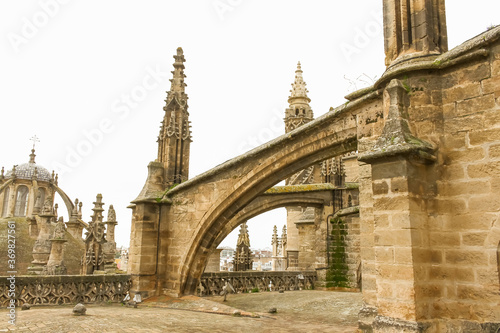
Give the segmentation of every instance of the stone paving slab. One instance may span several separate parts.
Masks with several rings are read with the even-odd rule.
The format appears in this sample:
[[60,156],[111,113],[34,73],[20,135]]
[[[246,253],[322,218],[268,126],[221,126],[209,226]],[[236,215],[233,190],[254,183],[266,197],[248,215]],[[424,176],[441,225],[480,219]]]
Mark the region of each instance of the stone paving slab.
[[[360,293],[350,293],[311,291],[295,291],[282,294],[274,292],[228,295],[228,302],[222,302],[222,297],[201,298],[193,297],[185,297],[181,299],[156,298],[143,303],[136,308],[114,304],[104,305],[88,305],[86,316],[73,316],[72,311],[73,306],[33,306],[31,310],[26,311],[16,310],[17,319],[15,327],[7,323],[7,309],[0,309],[0,332],[53,332],[57,333],[132,332],[248,332],[254,333],[281,332],[336,332],[340,333],[357,332],[357,314],[362,302]],[[260,313],[265,316],[257,318],[246,316],[238,317],[231,315],[236,308],[245,313],[251,314]],[[278,312],[272,315],[265,312],[271,307],[276,307]]]

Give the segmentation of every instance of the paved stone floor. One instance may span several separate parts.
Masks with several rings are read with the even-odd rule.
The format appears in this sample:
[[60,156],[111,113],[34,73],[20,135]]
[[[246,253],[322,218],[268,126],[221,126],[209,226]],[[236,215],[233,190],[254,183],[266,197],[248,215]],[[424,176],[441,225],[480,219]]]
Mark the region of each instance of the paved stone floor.
[[[247,294],[228,295],[228,302],[222,302],[222,297],[197,298],[192,296],[181,299],[156,298],[140,304],[137,309],[116,304],[112,305],[88,305],[86,316],[73,316],[71,306],[46,307],[36,306],[27,311],[16,310],[17,319],[15,327],[7,322],[7,313],[5,309],[0,310],[0,318],[4,318],[0,323],[0,332],[98,332],[250,332],[254,333],[265,332],[356,332],[357,322],[357,313],[362,304],[361,294],[319,291],[295,291],[283,293],[270,292]],[[266,313],[272,307],[278,308],[276,314]],[[241,312],[242,316],[232,316],[236,308]]]

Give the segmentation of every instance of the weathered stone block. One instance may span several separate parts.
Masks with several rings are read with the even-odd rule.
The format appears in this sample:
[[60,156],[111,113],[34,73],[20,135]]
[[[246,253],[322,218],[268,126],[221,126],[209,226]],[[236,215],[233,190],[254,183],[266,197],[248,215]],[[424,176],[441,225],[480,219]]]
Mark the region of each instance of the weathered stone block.
[[412,249],[409,247],[395,247],[394,250],[394,261],[398,264],[412,264],[414,259],[414,255]]
[[499,97],[500,95],[500,76],[496,76],[491,78],[483,80],[481,83],[482,84],[483,94],[488,94],[492,93],[496,96],[494,97]]
[[471,115],[463,117],[456,117],[444,120],[444,131],[447,133],[454,133],[466,131],[476,130],[480,130],[484,129],[484,115]]
[[445,196],[456,196],[463,195],[482,194],[491,193],[491,188],[489,180],[468,180],[470,181],[448,182],[438,182],[438,194]]
[[[460,132],[456,133],[452,133],[452,135],[444,135],[442,139],[442,145],[448,149],[462,149],[466,147],[465,141],[466,139],[466,133],[464,132]],[[446,122],[445,125],[446,127]]]
[[408,179],[405,177],[398,177],[400,178],[395,178],[391,179],[391,191],[394,192],[408,192]]
[[437,207],[438,211],[442,213],[462,214],[467,212],[466,202],[465,199],[459,198],[454,199],[438,198],[437,200],[436,198]]
[[467,173],[470,178],[496,178],[500,177],[500,161],[491,161],[484,163],[476,164],[472,164],[467,167]]
[[488,265],[488,255],[482,251],[472,250],[445,250],[445,260],[447,264],[452,264],[472,266],[481,266]]
[[465,232],[467,233],[462,233],[462,245],[467,246],[484,246],[485,241],[487,236],[488,236],[488,232]]
[[496,104],[495,102],[495,98],[494,94],[490,94],[479,97],[458,102],[457,105],[457,115],[461,116],[468,115],[489,110],[495,108]]
[[489,194],[491,195],[479,195],[473,196],[468,200],[468,204],[471,212],[478,211],[476,212],[493,211],[500,211],[500,201],[497,195]]
[[460,237],[458,233],[449,231],[447,232],[435,232],[431,233],[429,237],[430,239],[430,246],[440,248],[445,247],[452,247],[459,246],[460,244]]
[[480,214],[474,214],[452,215],[445,221],[444,226],[446,230],[464,231],[473,230],[489,230],[498,217],[494,214],[487,214],[484,213]]
[[454,280],[466,282],[474,282],[475,278],[474,277],[474,272],[469,268],[464,268],[449,266],[431,266],[429,269],[429,280]]
[[[479,82],[473,82],[462,85],[453,87],[443,92],[443,103],[445,104],[465,100],[472,99],[472,98],[480,96],[481,92],[481,86]],[[454,116],[452,115],[444,115],[447,116]]]
[[451,181],[456,180],[464,179],[465,177],[465,173],[464,166],[460,164],[452,164],[450,165],[444,165],[442,168],[442,179]]
[[382,247],[379,246],[375,247],[375,252],[376,260],[379,262],[393,263],[394,261],[394,248],[390,247]]
[[401,195],[397,195],[389,197],[381,197],[374,200],[373,206],[375,210],[382,211],[401,211],[410,209],[409,197],[406,193]]
[[386,181],[379,181],[373,183],[373,195],[383,195],[388,193],[388,185]]
[[389,264],[381,263],[377,265],[377,275],[383,280],[400,280],[404,281],[413,280],[414,276],[413,266],[411,265],[393,264],[395,265]]

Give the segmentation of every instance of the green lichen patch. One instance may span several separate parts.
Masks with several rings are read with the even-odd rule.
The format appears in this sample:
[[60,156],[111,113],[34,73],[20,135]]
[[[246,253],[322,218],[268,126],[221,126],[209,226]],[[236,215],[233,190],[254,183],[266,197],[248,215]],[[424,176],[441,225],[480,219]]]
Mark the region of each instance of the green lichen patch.
[[326,275],[326,287],[342,287],[346,288],[349,287],[348,270],[348,266],[346,260],[346,247],[345,238],[347,235],[347,227],[344,221],[340,217],[336,217],[330,221],[332,229],[330,236],[331,236],[331,243],[329,249],[330,263]]

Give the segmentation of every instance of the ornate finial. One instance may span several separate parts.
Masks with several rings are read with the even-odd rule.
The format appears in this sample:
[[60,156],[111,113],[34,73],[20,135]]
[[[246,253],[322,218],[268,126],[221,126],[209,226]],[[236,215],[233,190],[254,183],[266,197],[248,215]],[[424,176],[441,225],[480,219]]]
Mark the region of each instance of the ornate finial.
[[55,175],[55,173],[53,169],[52,171],[52,181],[54,181]]
[[58,174],[56,174],[55,177],[55,184],[58,185]]
[[31,152],[30,157],[29,163],[35,163],[35,144],[40,141],[38,137],[35,134],[31,139],[30,137],[30,141],[33,141],[33,144]]
[[57,209],[58,211],[58,206],[57,202],[54,206],[54,215],[57,216],[58,216]]
[[40,142],[39,138],[35,135],[31,138],[30,137],[30,141],[33,141],[33,145],[32,152],[34,152],[36,142]]
[[78,207],[78,215],[81,219],[82,215],[82,207],[83,203],[81,202],[79,202]]
[[3,180],[4,176],[4,168],[3,166],[1,170],[1,174],[0,178],[2,178]]
[[93,213],[93,214],[91,217],[93,222],[102,222],[103,217],[101,213],[105,210],[101,207],[105,204],[102,201],[102,194],[98,193],[96,197],[96,201],[94,203],[93,201],[94,207],[93,209],[92,207]]
[[273,229],[272,242],[270,243],[274,244],[277,244],[278,242],[277,226],[275,225]]
[[311,102],[307,95],[308,90],[306,88],[306,84],[303,79],[303,71],[302,71],[300,62],[298,62],[296,71],[295,72],[295,80],[293,84],[292,85],[292,90],[290,90],[291,94],[288,101],[291,104],[293,100],[297,98],[302,98],[307,100],[307,102]]
[[237,246],[241,245],[239,244],[243,244],[246,245],[248,247],[250,247],[250,243],[249,238],[247,226],[245,221],[244,223],[241,224],[240,231],[237,242]]

